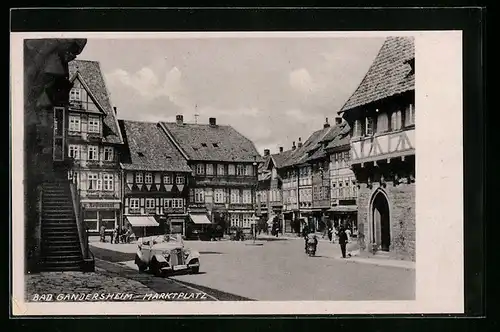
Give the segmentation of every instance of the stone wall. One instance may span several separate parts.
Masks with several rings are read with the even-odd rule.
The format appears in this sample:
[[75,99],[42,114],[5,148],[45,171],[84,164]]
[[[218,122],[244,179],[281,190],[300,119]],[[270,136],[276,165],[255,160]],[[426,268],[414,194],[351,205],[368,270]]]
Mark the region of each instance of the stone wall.
[[392,182],[387,183],[384,188],[379,182],[373,182],[370,189],[366,183],[360,183],[358,202],[358,225],[360,234],[358,240],[365,256],[371,252],[371,241],[369,219],[370,221],[370,201],[377,190],[382,190],[387,196],[389,201],[391,236],[391,242],[389,254],[391,258],[410,260],[415,261],[415,222],[416,218],[415,213],[415,183],[402,183],[394,185]]

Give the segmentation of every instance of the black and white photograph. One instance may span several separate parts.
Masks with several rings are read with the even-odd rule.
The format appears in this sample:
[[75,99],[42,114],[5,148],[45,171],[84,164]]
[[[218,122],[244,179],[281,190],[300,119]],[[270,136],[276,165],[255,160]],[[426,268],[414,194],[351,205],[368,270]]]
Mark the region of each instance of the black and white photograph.
[[[97,315],[101,307],[141,301],[136,307],[159,303],[188,310],[185,302],[220,312],[259,300],[261,313],[275,305],[297,304],[290,312],[299,312],[310,303],[336,303],[349,312],[387,302],[386,310],[411,311],[413,303],[434,298],[436,294],[421,294],[419,289],[433,283],[433,274],[461,269],[434,240],[449,236],[448,242],[461,235],[461,217],[440,221],[444,214],[426,207],[442,195],[435,188],[444,188],[457,179],[428,175],[437,169],[431,158],[457,163],[461,151],[435,156],[445,143],[430,119],[447,118],[438,107],[430,107],[428,81],[434,92],[440,80],[416,79],[426,69],[425,52],[418,52],[426,33],[293,34],[155,33],[151,34],[87,33],[17,37],[19,76],[16,102],[13,110],[23,134],[12,138],[20,151],[14,171],[24,184],[12,201],[20,204],[12,236],[23,244],[13,262],[20,274],[16,280],[22,292],[24,306],[37,305],[41,308],[65,301],[66,308],[85,304],[83,311]],[[450,119],[448,135],[461,128]],[[213,309],[225,301],[232,304],[224,309]]]

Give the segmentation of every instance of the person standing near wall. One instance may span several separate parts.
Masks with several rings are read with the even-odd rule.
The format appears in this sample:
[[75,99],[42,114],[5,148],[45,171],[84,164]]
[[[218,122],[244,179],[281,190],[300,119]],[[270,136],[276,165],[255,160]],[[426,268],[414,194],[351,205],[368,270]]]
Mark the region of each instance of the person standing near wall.
[[348,238],[344,228],[344,226],[340,226],[339,231],[339,242],[342,254],[342,258],[346,258],[346,247],[348,240]]

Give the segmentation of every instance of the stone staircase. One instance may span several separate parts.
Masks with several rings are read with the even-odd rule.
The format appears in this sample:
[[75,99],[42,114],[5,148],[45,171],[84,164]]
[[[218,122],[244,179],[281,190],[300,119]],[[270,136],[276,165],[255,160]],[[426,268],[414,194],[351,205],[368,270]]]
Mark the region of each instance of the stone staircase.
[[68,180],[63,177],[45,182],[43,186],[41,240],[42,271],[81,271],[83,259],[78,231],[69,184]]

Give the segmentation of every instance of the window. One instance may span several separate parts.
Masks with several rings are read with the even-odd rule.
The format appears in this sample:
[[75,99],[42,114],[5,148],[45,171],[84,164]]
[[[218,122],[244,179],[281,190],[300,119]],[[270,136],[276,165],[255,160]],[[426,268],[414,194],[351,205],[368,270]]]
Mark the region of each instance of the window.
[[68,152],[68,156],[75,159],[80,159],[80,147],[77,145],[69,145]]
[[179,198],[176,198],[171,200],[172,202],[171,207],[179,209],[179,208],[183,208],[184,204],[184,203],[183,199]]
[[204,195],[204,189],[200,188],[196,188],[198,189],[195,189],[195,202],[198,203],[203,203],[205,202]]
[[241,176],[245,175],[245,166],[243,165],[237,165],[236,168],[236,174],[237,176]]
[[225,172],[224,165],[220,164],[217,167],[217,174],[219,175],[223,175],[221,176],[225,175]]
[[240,203],[240,190],[238,189],[231,189],[231,195],[230,200],[231,198],[231,203],[236,203],[236,204]]
[[374,118],[368,117],[366,119],[366,125],[365,132],[367,136],[373,135],[374,126],[373,119]]
[[243,203],[246,204],[251,204],[252,202],[252,191],[250,190],[243,190]]
[[380,115],[379,113],[377,120],[376,129],[377,133],[382,133],[388,131],[389,127],[388,121],[388,117],[386,113],[381,113]]
[[170,199],[165,199],[164,202],[164,208],[169,209],[167,208],[172,208],[173,206],[173,200],[169,198]]
[[88,190],[101,190],[101,182],[99,178],[98,180],[98,174],[93,173],[89,173],[88,176]]
[[235,175],[235,165],[231,164],[229,164],[228,167],[228,175]]
[[170,175],[164,175],[163,178],[163,183],[166,184],[172,184],[172,176]]
[[207,164],[206,167],[206,174],[209,175],[213,175],[214,173],[213,169],[213,165],[211,164]]
[[361,120],[355,120],[354,125],[353,131],[353,135],[354,137],[358,137],[362,136],[362,127]]
[[143,173],[136,173],[135,176],[135,182],[138,184],[142,184],[143,182]]
[[185,179],[184,176],[180,175],[179,175],[177,176],[176,177],[176,184],[181,185],[183,185],[185,183]]
[[69,115],[69,131],[73,131],[77,132],[81,131],[81,122],[80,115]]
[[245,175],[249,176],[253,176],[254,175],[253,172],[253,165],[248,165],[246,166]]
[[205,174],[205,168],[204,166],[206,165],[202,164],[197,164],[196,167],[196,174]]
[[146,173],[145,176],[145,184],[152,184],[153,182],[153,178],[152,173]]
[[88,132],[91,133],[99,133],[100,131],[100,121],[99,117],[92,117],[92,116],[88,118]]
[[113,161],[114,157],[114,152],[113,147],[104,147],[104,160],[107,161]]
[[84,219],[85,223],[90,230],[98,230],[98,212],[96,211],[88,210],[84,210]]
[[415,112],[414,105],[412,104],[410,104],[406,107],[405,112],[405,126],[410,126],[415,124]]
[[239,223],[240,219],[240,215],[238,214],[233,213],[232,215],[231,213],[230,220],[231,226],[235,226],[234,227],[240,226]]
[[391,114],[391,129],[392,131],[396,131],[401,129],[401,111],[396,111]]
[[140,210],[139,203],[139,199],[137,198],[130,198],[129,205],[129,212],[134,213],[140,212],[138,211]]
[[146,201],[146,209],[155,209],[155,199],[153,198],[147,198]]
[[98,156],[98,146],[88,146],[88,160],[92,160],[95,161],[99,159]]
[[104,190],[109,191],[113,191],[114,189],[114,175],[112,174],[104,174],[103,177],[104,186]]
[[77,88],[72,88],[70,92],[70,96],[69,100],[72,101],[81,101],[81,89]]
[[222,189],[214,189],[214,203],[223,203],[225,202],[224,197],[224,190]]
[[243,227],[245,228],[249,228],[251,227],[252,215],[248,214],[243,214]]

